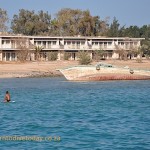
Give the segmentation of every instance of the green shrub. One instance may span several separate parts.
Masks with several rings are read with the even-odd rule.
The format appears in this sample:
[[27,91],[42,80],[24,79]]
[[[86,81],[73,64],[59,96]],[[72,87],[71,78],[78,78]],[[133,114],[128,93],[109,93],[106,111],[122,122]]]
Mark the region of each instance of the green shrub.
[[150,60],[150,56],[149,55],[145,55],[145,58],[148,60]]
[[79,53],[78,51],[79,64],[83,65],[87,65],[91,63],[91,59],[88,53],[84,51],[80,51]]
[[58,56],[58,52],[48,52],[48,59],[49,61],[53,61],[57,60]]
[[64,52],[64,60],[69,60],[70,56],[71,58],[71,53],[67,52]]
[[105,54],[105,51],[101,50],[95,50],[94,53],[94,60],[98,61],[102,60]]
[[139,63],[142,63],[142,59],[138,58],[135,60]]

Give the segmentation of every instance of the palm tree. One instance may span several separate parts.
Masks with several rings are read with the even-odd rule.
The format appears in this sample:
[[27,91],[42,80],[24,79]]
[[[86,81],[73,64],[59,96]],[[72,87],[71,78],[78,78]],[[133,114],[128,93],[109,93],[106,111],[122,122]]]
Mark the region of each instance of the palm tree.
[[40,54],[41,52],[44,48],[41,46],[35,46],[35,60],[39,61],[40,57]]

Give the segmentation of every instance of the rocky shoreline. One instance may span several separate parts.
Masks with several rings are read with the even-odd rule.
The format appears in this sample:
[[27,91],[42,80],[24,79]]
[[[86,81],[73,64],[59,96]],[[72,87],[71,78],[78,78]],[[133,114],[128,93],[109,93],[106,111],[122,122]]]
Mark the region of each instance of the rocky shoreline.
[[47,72],[33,72],[35,73],[31,72],[33,73],[27,75],[26,77],[31,78],[36,78],[49,77],[62,77],[63,75],[58,71],[49,71]]
[[63,75],[58,71],[45,71],[47,72],[41,71],[32,71],[30,72],[0,72],[0,78],[35,78],[50,77],[62,77]]

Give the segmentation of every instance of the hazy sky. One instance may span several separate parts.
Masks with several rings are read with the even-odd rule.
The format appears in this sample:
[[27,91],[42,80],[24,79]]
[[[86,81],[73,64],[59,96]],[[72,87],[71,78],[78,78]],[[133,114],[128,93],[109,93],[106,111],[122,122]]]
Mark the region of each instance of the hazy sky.
[[150,24],[150,0],[0,0],[0,8],[1,8],[7,11],[9,18],[12,19],[14,14],[18,14],[19,10],[20,9],[35,10],[36,12],[40,10],[47,11],[53,16],[60,10],[63,8],[79,9],[83,10],[87,10],[87,9],[91,12],[92,16],[98,15],[102,19],[103,19],[108,16],[110,17],[110,24],[112,20],[115,16],[121,25],[125,25],[127,27],[131,25],[136,25],[140,27],[143,25],[147,25]]

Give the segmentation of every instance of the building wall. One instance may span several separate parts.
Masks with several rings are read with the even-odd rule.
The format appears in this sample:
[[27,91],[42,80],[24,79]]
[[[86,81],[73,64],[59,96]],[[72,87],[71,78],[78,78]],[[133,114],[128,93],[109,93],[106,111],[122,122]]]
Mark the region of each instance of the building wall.
[[[26,39],[26,45],[32,52],[30,53],[29,60],[35,60],[34,52],[34,48],[35,46],[39,46],[43,47],[44,54],[41,54],[41,57],[45,57],[45,54],[49,52],[52,51],[57,51],[58,53],[58,58],[59,60],[63,58],[63,53],[68,50],[71,54],[70,60],[74,60],[78,59],[76,53],[81,50],[85,50],[88,51],[92,59],[92,51],[98,50],[102,50],[113,53],[111,55],[112,58],[118,58],[118,54],[114,51],[118,49],[118,48],[127,50],[127,51],[131,49],[136,47],[136,48],[140,46],[140,41],[144,38],[120,38],[116,37],[112,38],[107,37],[56,37],[28,36],[20,36],[15,35],[17,36],[0,36],[0,61],[16,61],[17,59],[17,55],[16,51],[18,51],[17,40],[23,38],[21,39]],[[42,58],[42,60],[47,60],[47,58]],[[110,55],[108,55],[107,58],[110,58]],[[28,46],[30,45],[31,47]],[[15,52],[15,57],[14,55]]]

